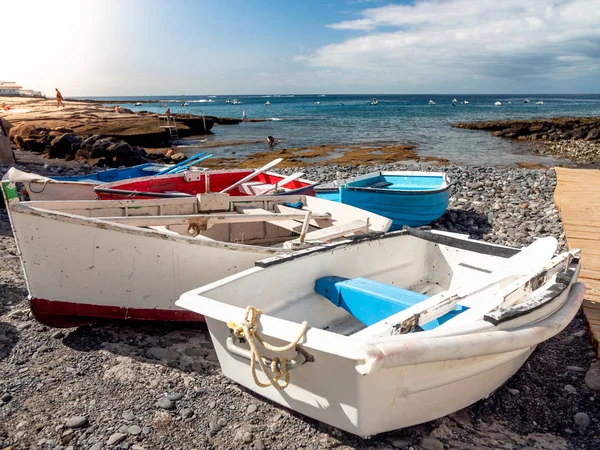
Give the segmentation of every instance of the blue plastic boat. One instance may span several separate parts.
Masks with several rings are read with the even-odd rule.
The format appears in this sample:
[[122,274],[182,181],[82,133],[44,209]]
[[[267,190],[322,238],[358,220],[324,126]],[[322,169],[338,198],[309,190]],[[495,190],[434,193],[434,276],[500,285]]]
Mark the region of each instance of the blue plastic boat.
[[148,163],[126,168],[115,169],[111,169],[95,173],[78,176],[51,177],[54,181],[96,183],[102,184],[130,179],[155,175],[161,175],[177,173],[187,170],[190,166],[198,163],[212,156],[212,154],[207,155],[204,151],[175,165],[166,165],[162,164]]
[[448,207],[450,186],[445,173],[436,172],[393,171],[391,172],[376,172],[343,181],[320,185],[314,189],[318,197],[357,207],[387,217],[393,221],[391,230],[397,230],[406,225],[411,227],[426,225],[442,216]]

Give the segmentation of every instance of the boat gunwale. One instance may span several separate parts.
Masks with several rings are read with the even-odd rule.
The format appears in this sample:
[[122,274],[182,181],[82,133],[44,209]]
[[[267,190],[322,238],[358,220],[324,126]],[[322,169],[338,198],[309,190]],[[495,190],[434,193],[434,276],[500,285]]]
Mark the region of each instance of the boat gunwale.
[[[522,350],[539,344],[559,333],[571,322],[572,317],[564,323],[556,321],[563,315],[575,315],[579,309],[585,290],[585,286],[571,278],[571,283],[563,288],[559,287],[560,281],[555,280],[543,289],[545,293],[553,288],[559,290],[544,305],[548,305],[557,300],[568,290],[565,302],[551,314],[539,320],[511,328],[509,323],[529,314],[536,314],[537,308],[518,317],[510,318],[502,323],[502,329],[497,326],[478,332],[468,332],[448,335],[437,333],[433,330],[389,336],[385,338],[357,339],[319,328],[309,327],[302,342],[303,347],[308,351],[312,350],[343,357],[355,361],[355,369],[362,375],[367,375],[383,368],[387,369],[436,362],[467,359],[482,356],[489,356]],[[232,317],[244,317],[245,308],[218,301],[204,295],[204,293],[236,280],[266,269],[259,267],[254,267],[182,294],[175,304],[180,307],[200,314],[225,326]],[[261,317],[260,331],[266,336],[287,341],[298,335],[302,327],[300,323],[263,313]],[[533,343],[522,339],[513,339],[509,342],[505,342],[508,333],[523,334],[529,332],[533,334],[529,338],[537,342]],[[456,345],[463,348],[462,352],[447,350],[454,344],[461,344],[466,339],[473,341],[478,339],[485,344]],[[497,337],[502,344],[501,348],[493,348],[484,343]],[[447,351],[431,353],[431,344],[444,346]],[[551,335],[543,339],[537,339],[535,333],[545,332]],[[188,303],[197,303],[202,305],[201,309],[190,308]],[[482,318],[473,322],[474,324],[487,322]],[[575,301],[580,302],[575,309],[571,303]],[[409,358],[401,358],[402,353]]]
[[[94,191],[104,193],[108,190],[112,190],[120,185],[128,181],[135,182],[135,183],[156,180],[155,174],[143,177],[138,177],[133,179],[113,181],[113,182],[101,184],[101,189],[94,188]],[[219,169],[215,170],[198,171],[200,173],[208,175],[237,172],[242,173],[247,172],[249,174],[253,173],[255,169]],[[308,185],[305,187],[298,188],[292,192],[298,195],[298,189],[306,190],[312,188],[314,189],[320,182],[311,181],[304,178],[299,178],[294,180]],[[184,177],[187,171],[178,173],[162,175],[159,179],[164,180],[174,178]],[[146,191],[142,191],[138,194],[138,191],[131,191],[123,190],[123,192],[130,193],[134,195],[151,194],[161,194],[167,196],[164,198],[171,198],[172,195],[161,193],[154,193]],[[285,179],[285,175],[270,171],[263,172],[263,173],[271,176],[280,177],[281,179]],[[290,196],[291,191],[285,194]],[[185,195],[179,194],[179,198]],[[190,193],[186,195],[192,196]],[[261,175],[260,173],[255,176]]]
[[325,244],[315,247],[296,251],[288,254],[278,255],[273,257],[260,260],[255,262],[256,267],[265,268],[283,263],[288,261],[307,257],[312,254],[328,251],[343,245],[352,246],[368,241],[382,240],[403,235],[407,235],[423,239],[434,243],[438,245],[444,245],[462,250],[478,252],[487,255],[508,258],[519,253],[522,249],[458,237],[459,236],[469,237],[465,235],[452,236],[447,233],[435,230],[415,228],[406,226],[405,229],[388,232],[372,232],[368,234],[354,237],[348,237],[344,241]]
[[[327,193],[331,193],[345,189],[363,192],[403,195],[424,195],[441,193],[449,189],[452,184],[450,183],[446,172],[405,171],[378,171],[359,176],[353,177],[346,180],[338,186],[330,186],[329,183],[321,188],[315,190],[318,192]],[[430,190],[413,190],[391,189],[351,186],[350,184],[356,182],[372,178],[379,176],[417,176],[442,177],[441,187]]]
[[[187,236],[161,232],[153,229],[137,227],[108,221],[93,217],[86,217],[64,212],[54,211],[27,205],[22,203],[10,205],[12,212],[29,215],[37,216],[48,219],[66,223],[73,223],[79,225],[105,230],[112,231],[158,239],[202,246],[212,247],[238,251],[251,251],[255,253],[261,253],[266,255],[291,252],[291,249],[278,248],[262,246],[227,242],[215,240],[202,240]],[[14,233],[18,240],[18,234]]]

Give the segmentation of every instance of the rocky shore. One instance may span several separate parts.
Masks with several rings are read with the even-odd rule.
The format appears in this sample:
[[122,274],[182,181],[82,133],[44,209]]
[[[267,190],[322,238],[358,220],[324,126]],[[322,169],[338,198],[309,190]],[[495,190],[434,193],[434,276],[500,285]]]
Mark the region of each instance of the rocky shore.
[[[54,101],[43,99],[21,98],[2,98],[11,104],[11,110],[2,111],[2,122],[9,131],[10,138],[19,151],[29,151],[42,154],[48,159],[78,160],[93,165],[116,167],[122,165],[135,165],[158,158],[146,152],[143,147],[160,148],[169,148],[170,134],[162,125],[157,115],[146,112],[135,113],[123,107],[117,112],[112,108],[104,107],[96,103],[73,101],[65,101],[65,108],[57,108]],[[206,134],[218,120],[186,114],[174,114],[177,124],[178,137]],[[227,123],[227,119],[223,119],[223,123]]]
[[600,161],[600,118],[595,117],[587,118],[563,118],[482,122],[472,123],[461,123],[453,124],[453,127],[474,130],[481,130],[490,131],[495,136],[521,140],[544,141],[546,145],[538,147],[540,153],[568,159],[577,163],[586,164]]
[[[495,449],[595,449],[600,441],[600,367],[580,315],[558,336],[539,346],[524,367],[493,395],[461,411],[432,422],[364,440],[276,406],[224,378],[220,371],[206,327],[163,324],[108,323],[63,330],[50,329],[34,321],[27,308],[27,291],[5,209],[0,209],[0,380],[0,448],[73,450],[130,449],[314,449]],[[559,238],[562,250],[566,245],[560,215],[552,200],[556,180],[553,170],[449,166],[434,169],[417,164],[408,166],[320,166],[283,168],[284,173],[302,170],[307,178],[323,181],[363,174],[377,169],[446,170],[452,182],[450,208],[432,227],[466,233],[473,238],[522,247],[538,236],[552,235]],[[91,166],[72,165],[65,168],[23,164],[24,169],[47,175],[94,170]],[[1,176],[9,167],[0,168]]]

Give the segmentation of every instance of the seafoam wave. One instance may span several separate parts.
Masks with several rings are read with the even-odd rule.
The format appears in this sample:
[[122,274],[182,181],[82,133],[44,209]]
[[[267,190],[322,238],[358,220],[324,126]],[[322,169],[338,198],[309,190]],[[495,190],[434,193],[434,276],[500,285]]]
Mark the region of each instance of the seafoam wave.
[[267,120],[274,121],[281,121],[285,119],[280,118],[267,118]]

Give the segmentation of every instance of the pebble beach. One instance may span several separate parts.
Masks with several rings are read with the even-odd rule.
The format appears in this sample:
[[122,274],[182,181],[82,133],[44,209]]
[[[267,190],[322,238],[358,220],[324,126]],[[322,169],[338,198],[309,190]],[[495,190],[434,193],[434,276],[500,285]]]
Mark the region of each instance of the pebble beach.
[[[108,323],[69,329],[51,329],[36,322],[27,308],[27,290],[6,212],[0,209],[0,282],[0,448],[33,448],[63,450],[88,449],[200,449],[221,448],[274,449],[350,448],[375,449],[594,449],[600,441],[600,368],[580,313],[560,335],[540,345],[522,369],[493,395],[461,411],[435,421],[364,440],[275,405],[233,383],[222,375],[207,330],[203,325]],[[445,170],[453,182],[449,210],[431,227],[460,233],[497,244],[523,247],[539,236],[556,236],[562,251],[566,245],[560,214],[552,199],[556,180],[554,170],[451,165],[440,167],[414,164],[402,165],[338,166],[333,165],[280,169],[287,174],[301,169],[307,178],[325,182],[378,170]],[[17,163],[18,168],[46,175],[69,175],[98,170],[81,164],[47,164],[42,161]],[[4,174],[9,166],[1,166],[0,174]]]

